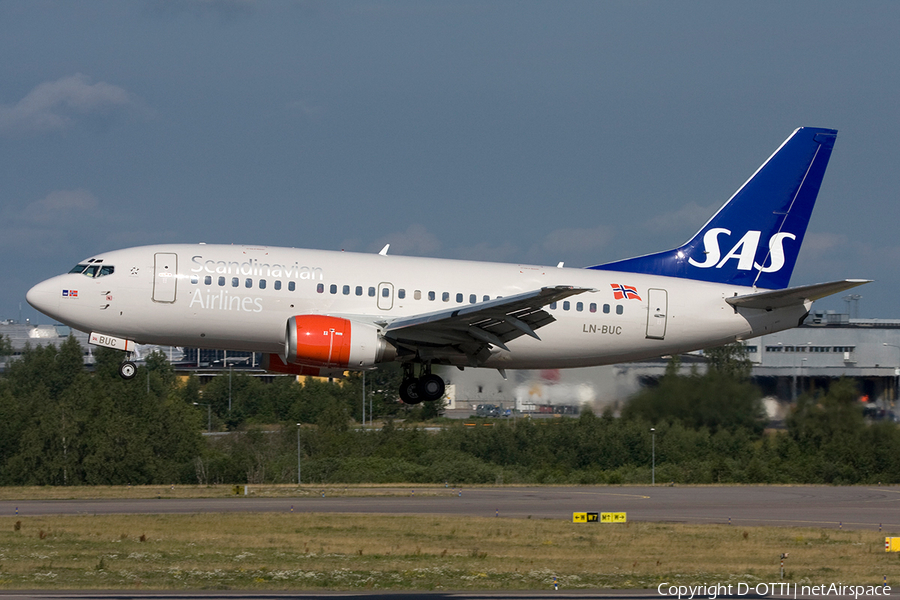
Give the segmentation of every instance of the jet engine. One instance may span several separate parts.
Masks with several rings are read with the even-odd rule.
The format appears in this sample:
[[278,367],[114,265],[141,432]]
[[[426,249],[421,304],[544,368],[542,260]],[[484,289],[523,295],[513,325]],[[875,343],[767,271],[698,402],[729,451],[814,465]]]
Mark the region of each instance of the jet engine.
[[287,323],[283,359],[285,363],[312,367],[333,368],[366,369],[378,363],[392,360],[396,355],[396,349],[381,336],[379,328],[374,325],[359,323],[343,318],[321,315],[299,315],[290,318]]
[[341,378],[345,373],[344,369],[332,369],[293,364],[286,364],[278,354],[266,354],[262,356],[261,367],[265,370],[269,372],[302,376]]

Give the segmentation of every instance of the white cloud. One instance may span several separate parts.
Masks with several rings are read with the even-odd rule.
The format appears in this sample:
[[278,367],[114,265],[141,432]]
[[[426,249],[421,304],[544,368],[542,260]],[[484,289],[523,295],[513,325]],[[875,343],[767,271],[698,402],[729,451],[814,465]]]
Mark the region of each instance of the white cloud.
[[411,224],[406,231],[389,234],[379,239],[371,248],[375,251],[379,251],[386,244],[391,243],[389,254],[397,254],[419,256],[435,255],[442,245],[437,237],[420,224]]
[[7,207],[0,215],[0,246],[9,249],[28,247],[30,252],[39,255],[51,255],[55,253],[68,251],[76,238],[83,236],[83,232],[90,229],[105,230],[109,224],[109,218],[99,210],[99,200],[90,192],[83,189],[57,190],[20,208]]
[[98,207],[99,203],[95,196],[88,191],[83,189],[67,190],[53,191],[43,198],[35,201],[28,205],[21,215],[25,220],[35,223],[48,223],[52,222],[71,223],[73,218],[78,221],[92,217]]
[[568,256],[584,254],[598,250],[609,244],[613,238],[613,232],[609,227],[602,225],[592,228],[569,228],[559,229],[549,232],[540,243],[535,245],[531,250],[530,255],[537,257],[548,256],[560,256],[559,260],[564,260]]
[[692,201],[678,209],[679,210],[654,215],[644,223],[645,230],[653,233],[678,232],[686,231],[691,232],[684,235],[690,235],[699,230],[719,208],[718,204],[707,206],[701,206]]
[[50,82],[41,83],[14,105],[0,105],[0,133],[42,133],[60,131],[69,128],[76,122],[76,118],[91,115],[105,115],[131,108],[140,109],[140,104],[136,97],[120,87],[104,82],[91,83],[86,75],[76,74]]
[[499,262],[505,262],[521,258],[521,251],[517,246],[507,241],[498,246],[492,245],[488,242],[483,242],[468,246],[464,246],[456,249],[455,255],[459,258],[467,260]]

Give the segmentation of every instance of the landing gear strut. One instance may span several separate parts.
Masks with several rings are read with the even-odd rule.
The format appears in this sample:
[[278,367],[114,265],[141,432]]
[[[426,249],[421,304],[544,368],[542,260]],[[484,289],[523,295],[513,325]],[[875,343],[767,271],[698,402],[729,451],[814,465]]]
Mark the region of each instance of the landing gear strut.
[[441,377],[432,373],[430,364],[426,364],[423,368],[423,373],[419,378],[415,377],[413,364],[405,364],[404,369],[404,378],[400,386],[399,393],[401,400],[407,404],[416,404],[426,401],[436,401],[443,397],[445,390],[445,383]]

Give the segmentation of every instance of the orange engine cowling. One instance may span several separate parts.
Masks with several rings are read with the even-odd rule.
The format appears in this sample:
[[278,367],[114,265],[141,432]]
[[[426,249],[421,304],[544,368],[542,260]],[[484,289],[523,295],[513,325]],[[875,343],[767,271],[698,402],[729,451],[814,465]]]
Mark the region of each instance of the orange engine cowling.
[[286,330],[284,363],[304,365],[313,367],[363,369],[393,358],[393,347],[380,336],[378,328],[372,325],[359,323],[342,318],[322,315],[297,315],[288,320]]
[[344,376],[344,369],[332,369],[295,364],[286,364],[279,355],[273,354],[264,354],[261,363],[261,367],[265,370],[269,372],[302,376],[324,377],[339,378]]

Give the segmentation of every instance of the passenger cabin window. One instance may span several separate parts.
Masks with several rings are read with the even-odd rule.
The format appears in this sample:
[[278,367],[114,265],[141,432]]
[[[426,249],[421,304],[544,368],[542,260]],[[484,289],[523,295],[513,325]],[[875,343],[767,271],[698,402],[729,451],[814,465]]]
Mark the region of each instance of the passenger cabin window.
[[429,291],[428,294],[428,300],[430,301],[434,301],[436,298],[436,293],[433,291]]
[[477,297],[475,294],[471,294],[469,298],[469,302],[470,304],[474,304],[477,303]]
[[356,286],[355,291],[355,295],[358,296],[362,296],[363,294],[363,290],[362,286]]
[[191,275],[190,280],[192,284],[199,284],[199,276],[197,275]]
[[597,311],[597,304],[595,303],[590,303],[590,305],[589,309],[591,313],[596,313]]
[[290,281],[288,284],[288,290],[291,291],[295,291],[296,287],[296,283],[294,281]]
[[564,301],[563,304],[563,310],[566,311],[570,310],[570,302],[568,301]]
[[349,295],[350,293],[350,286],[348,285],[344,285],[342,288],[342,294],[345,295]]
[[388,287],[384,287],[382,290],[382,297],[387,298],[390,296],[390,290]]
[[608,304],[604,304],[603,307],[603,313],[605,314],[609,314],[610,312],[610,305]]
[[583,303],[581,302],[577,302],[576,305],[576,311],[581,312],[583,311]]
[[249,289],[250,288],[252,288],[252,283],[253,283],[251,278],[246,278],[245,281],[245,287]]
[[484,301],[482,302],[486,302],[490,300],[490,296],[488,295],[484,295],[482,300]]
[[204,284],[207,285],[211,285],[212,283],[212,278],[210,275],[206,275],[204,279]]
[[331,294],[337,294],[337,285],[333,284],[331,284],[329,290]]
[[457,293],[456,296],[456,302],[458,303],[462,303],[463,301],[463,294],[461,293]]
[[375,287],[369,287],[368,290],[368,296],[371,297],[375,297],[376,295],[376,291]]
[[616,314],[618,315],[622,315],[623,313],[623,305],[617,305],[616,308]]
[[324,293],[324,284],[320,283],[317,286],[317,290],[316,288],[317,293]]
[[282,284],[283,283],[279,280],[276,280],[274,283],[274,289],[277,290],[281,290]]
[[550,304],[549,307],[551,310],[556,310],[557,308],[557,302],[554,302]]
[[221,286],[225,286],[225,278],[224,276],[220,276],[218,279],[218,285]]
[[261,279],[259,282],[259,288],[262,289],[266,289],[266,287],[267,283],[265,279]]
[[398,298],[400,299],[404,299],[406,294],[405,293],[405,289],[402,289],[402,288],[398,290]]
[[421,300],[422,294],[420,290],[415,290],[414,293],[414,299],[417,300]]
[[239,287],[239,278],[235,277],[233,278],[232,279],[231,286],[237,288],[235,287]]

